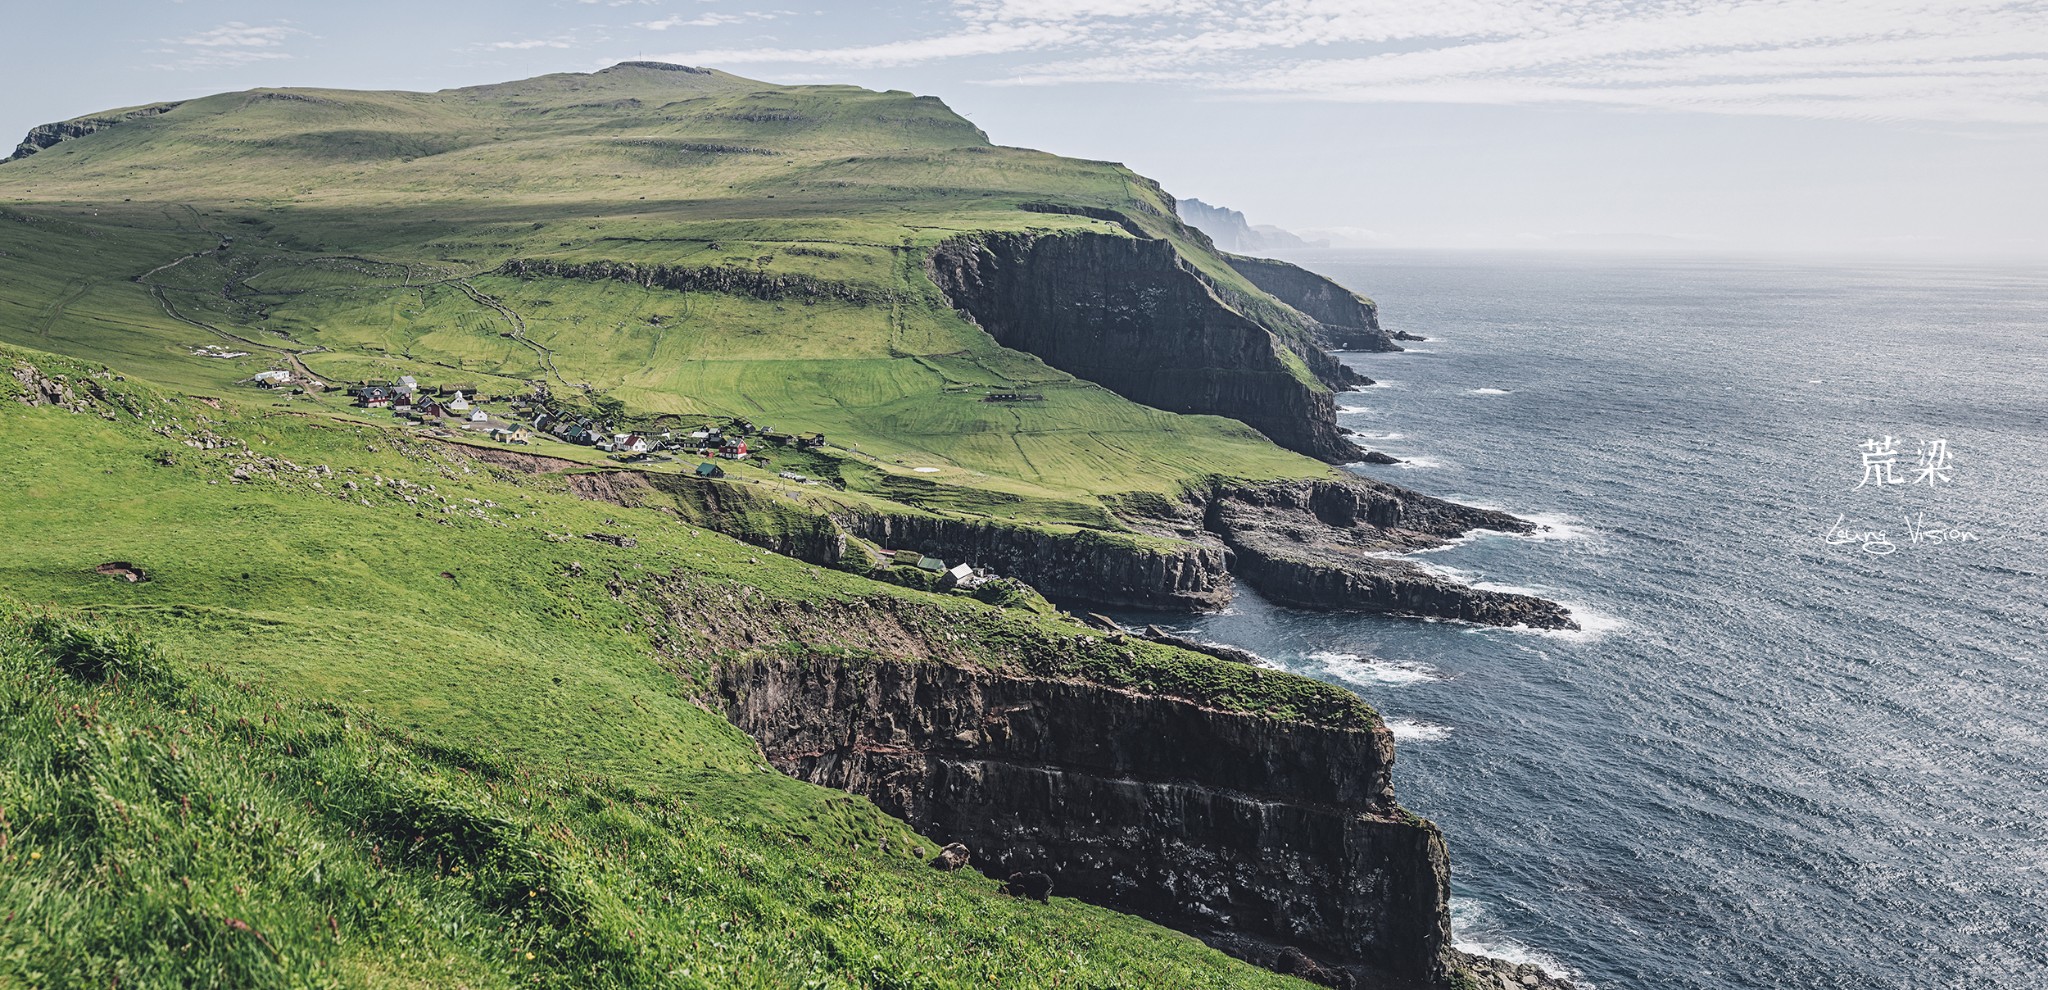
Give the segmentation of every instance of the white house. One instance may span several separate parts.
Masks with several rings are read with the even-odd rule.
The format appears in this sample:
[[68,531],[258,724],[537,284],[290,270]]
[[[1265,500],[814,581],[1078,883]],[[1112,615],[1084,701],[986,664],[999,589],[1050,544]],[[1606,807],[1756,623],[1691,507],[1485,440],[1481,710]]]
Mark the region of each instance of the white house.
[[488,422],[488,415],[485,410],[478,409],[471,412],[468,418],[470,422],[477,423],[483,423]]
[[465,398],[462,392],[458,389],[444,406],[448,410],[454,412],[466,412],[470,410],[470,404]]

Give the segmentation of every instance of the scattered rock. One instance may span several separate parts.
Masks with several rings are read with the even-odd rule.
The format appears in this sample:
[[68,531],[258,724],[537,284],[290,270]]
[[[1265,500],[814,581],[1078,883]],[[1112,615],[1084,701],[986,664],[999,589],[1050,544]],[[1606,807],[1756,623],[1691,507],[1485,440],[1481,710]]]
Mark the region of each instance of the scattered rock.
[[1402,463],[1401,460],[1390,455],[1375,450],[1366,452],[1362,459],[1366,463],[1381,465],[1389,465]]
[[1200,642],[1175,635],[1156,625],[1148,625],[1143,637],[1151,641],[1203,654],[1224,660],[1252,665],[1261,665],[1261,659],[1257,654],[1239,648],[1218,644]]
[[947,844],[928,864],[934,868],[943,871],[955,871],[968,865],[971,861],[971,851],[963,844],[956,842]]
[[95,569],[96,573],[107,576],[119,578],[130,583],[139,583],[146,582],[151,579],[142,569],[127,561],[111,561],[98,565]]
[[613,534],[594,532],[583,534],[583,538],[621,548],[632,548],[637,546],[637,540],[631,537],[620,534]]
[[1087,612],[1082,615],[1082,621],[1088,625],[1106,632],[1115,633],[1125,632],[1120,624],[1114,620],[1097,613]]
[[1002,887],[1002,891],[1010,896],[1026,898],[1043,902],[1048,901],[1053,885],[1052,878],[1046,873],[1034,871],[1012,873]]

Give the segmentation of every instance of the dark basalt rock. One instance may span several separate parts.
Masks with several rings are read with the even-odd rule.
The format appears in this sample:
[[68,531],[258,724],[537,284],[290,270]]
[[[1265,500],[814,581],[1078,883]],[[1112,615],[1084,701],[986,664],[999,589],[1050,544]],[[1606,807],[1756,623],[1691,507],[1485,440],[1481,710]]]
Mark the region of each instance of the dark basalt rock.
[[1037,871],[1026,871],[1011,874],[1003,884],[1002,891],[1010,896],[1036,900],[1042,902],[1048,901],[1053,887],[1053,879],[1045,873]]
[[1261,665],[1261,658],[1256,654],[1246,650],[1221,644],[1207,643],[1188,639],[1171,633],[1155,625],[1148,625],[1143,636],[1148,640],[1207,655],[1218,659],[1255,666]]
[[1325,726],[1205,708],[1187,701],[1089,683],[1016,675],[933,662],[870,660],[852,665],[836,657],[777,652],[731,663],[718,671],[714,698],[778,768],[797,778],[858,793],[936,839],[972,845],[977,867],[995,877],[1057,876],[1060,893],[1151,918],[1265,965],[1290,946],[1317,966],[1374,987],[1439,986],[1448,976],[1448,862],[1436,828],[1396,805],[1391,784],[1392,739],[1377,719]]
[[1415,342],[1424,342],[1428,340],[1428,337],[1404,331],[1395,331],[1392,335],[1395,340]]
[[1068,230],[1052,234],[985,234],[946,240],[927,258],[928,273],[950,302],[1005,346],[1032,353],[1054,367],[1099,384],[1137,402],[1174,412],[1225,416],[1244,422],[1283,446],[1336,464],[1356,459],[1359,450],[1338,432],[1332,395],[1296,373],[1288,358],[1290,347],[1266,327],[1223,302],[1167,241]]
[[1315,479],[1228,487],[1209,501],[1205,525],[1233,551],[1232,570],[1277,604],[1322,611],[1366,611],[1453,619],[1488,625],[1562,629],[1579,628],[1563,606],[1534,596],[1479,590],[1431,575],[1414,563],[1386,556],[1430,547],[1477,528],[1513,533],[1532,533],[1534,525],[1505,513],[1463,506],[1366,479]]
[[657,264],[645,265],[604,260],[571,263],[542,258],[507,260],[493,273],[526,279],[557,278],[591,281],[613,281],[680,292],[716,292],[772,301],[791,299],[827,299],[870,305],[887,301],[882,294],[864,287],[793,273],[775,273],[733,265],[690,267]]
[[1319,340],[1325,346],[1339,349],[1382,352],[1402,350],[1390,335],[1379,327],[1375,303],[1322,276],[1282,261],[1226,254],[1225,260],[1240,274],[1259,288],[1316,321]]
[[972,860],[971,851],[963,843],[953,842],[944,846],[928,865],[940,871],[955,871],[970,865]]
[[1367,451],[1362,460],[1366,463],[1381,465],[1391,465],[1401,463],[1401,460],[1379,451]]
[[1053,600],[1108,606],[1194,611],[1221,608],[1229,603],[1232,591],[1225,551],[1219,546],[1194,544],[1168,549],[1088,531],[1061,533],[930,516],[844,512],[834,517],[844,531],[887,548],[917,548],[950,561],[967,561],[1026,582]]

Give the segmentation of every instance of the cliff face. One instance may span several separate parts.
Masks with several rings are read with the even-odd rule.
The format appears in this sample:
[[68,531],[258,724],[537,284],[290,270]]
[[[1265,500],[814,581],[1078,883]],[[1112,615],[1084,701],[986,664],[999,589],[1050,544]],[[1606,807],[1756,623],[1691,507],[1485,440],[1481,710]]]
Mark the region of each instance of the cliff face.
[[950,239],[928,258],[928,273],[956,308],[964,311],[1004,346],[1032,353],[1052,366],[1098,383],[1137,402],[1176,412],[1227,416],[1248,424],[1287,448],[1332,462],[1355,461],[1361,454],[1338,430],[1331,394],[1298,378],[1285,359],[1286,345],[1262,326],[1222,303],[1180,258],[1170,242],[1082,233],[1050,235],[994,234]]
[[1242,212],[1206,203],[1199,199],[1188,198],[1177,201],[1176,210],[1185,222],[1207,234],[1218,247],[1230,252],[1259,252],[1278,249],[1328,247],[1327,241],[1311,242],[1286,229],[1266,224],[1252,225]]
[[795,777],[863,794],[939,842],[961,842],[972,848],[975,866],[996,877],[1037,870],[1051,876],[1054,892],[1130,911],[1204,937],[1227,951],[1270,966],[1290,947],[1371,986],[1427,986],[1443,979],[1448,961],[1448,869],[1445,848],[1435,827],[1402,811],[1392,798],[1392,739],[1378,722],[1330,727],[1207,709],[1190,702],[1087,683],[1001,674],[938,663],[881,661],[852,666],[841,659],[784,655],[735,663],[719,671],[716,692],[732,720],[759,741],[771,763]]
[[915,548],[942,555],[949,561],[967,561],[1025,581],[1053,600],[1084,602],[1100,606],[1192,611],[1218,609],[1229,603],[1232,587],[1223,548],[1188,543],[1172,549],[1150,547],[1089,532],[1062,534],[934,517],[872,513],[847,513],[835,517],[847,532],[885,547]]
[[72,120],[39,125],[31,129],[7,161],[24,158],[69,139],[79,137],[133,120],[155,116],[176,108],[182,100],[155,104],[120,113],[78,118]]
[[831,299],[870,305],[886,301],[881,294],[858,286],[792,273],[774,274],[733,265],[687,267],[656,264],[645,265],[605,260],[572,263],[546,259],[509,259],[496,270],[496,274],[528,279],[559,278],[586,281],[619,281],[650,288],[682,292],[720,292],[771,301],[787,299]]
[[1401,349],[1379,325],[1375,303],[1322,276],[1282,261],[1233,255],[1224,258],[1232,268],[1262,290],[1318,322],[1317,335],[1325,346],[1342,349],[1370,351],[1397,351]]
[[[1157,539],[1143,540],[1088,530],[1060,533],[1009,525],[918,514],[859,511],[800,502],[756,486],[677,475],[620,470],[560,474],[571,491],[584,498],[670,511],[686,521],[813,564],[862,570],[871,563],[861,541],[892,549],[915,549],[955,562],[963,561],[1026,582],[1056,602],[1183,611],[1214,610],[1229,603],[1238,578],[1278,604],[1315,611],[1358,611],[1451,619],[1487,625],[1569,629],[1577,626],[1563,606],[1534,596],[1477,589],[1436,576],[1396,555],[1434,547],[1476,529],[1527,534],[1534,525],[1505,513],[1464,506],[1367,479],[1345,478],[1218,484],[1183,501],[1145,499],[1119,509],[1125,522]],[[469,456],[520,473],[557,469],[571,462],[506,451],[470,451]]]
[[1574,629],[1578,626],[1563,606],[1534,596],[1477,589],[1438,577],[1409,561],[1388,556],[1435,546],[1475,528],[1526,534],[1534,526],[1507,514],[1459,505],[1364,479],[1321,480],[1228,487],[1209,503],[1204,524],[1233,550],[1232,570],[1278,604],[1321,611],[1369,611],[1460,620],[1487,625]]

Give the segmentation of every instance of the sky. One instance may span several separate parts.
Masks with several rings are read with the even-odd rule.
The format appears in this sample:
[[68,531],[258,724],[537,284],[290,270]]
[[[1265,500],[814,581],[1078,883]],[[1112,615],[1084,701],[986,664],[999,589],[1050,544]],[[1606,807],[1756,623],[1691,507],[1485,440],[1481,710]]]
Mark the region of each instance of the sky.
[[0,134],[112,107],[257,87],[298,86],[431,90],[651,59],[714,67],[774,83],[835,82],[937,95],[1003,144],[1126,163],[1170,190],[1340,244],[1402,248],[1612,249],[2030,261],[2048,258],[2048,0],[921,0],[860,4],[789,0],[127,0],[29,4],[10,2]]

